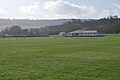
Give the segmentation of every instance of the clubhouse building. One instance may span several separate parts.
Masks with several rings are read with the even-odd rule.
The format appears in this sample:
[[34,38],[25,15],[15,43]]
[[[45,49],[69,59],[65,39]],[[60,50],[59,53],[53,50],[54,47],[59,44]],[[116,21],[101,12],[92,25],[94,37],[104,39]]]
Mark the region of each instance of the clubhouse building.
[[104,36],[104,34],[100,32],[99,32],[96,30],[75,30],[77,31],[67,32],[69,33],[61,32],[60,31],[59,36],[68,37],[100,37]]

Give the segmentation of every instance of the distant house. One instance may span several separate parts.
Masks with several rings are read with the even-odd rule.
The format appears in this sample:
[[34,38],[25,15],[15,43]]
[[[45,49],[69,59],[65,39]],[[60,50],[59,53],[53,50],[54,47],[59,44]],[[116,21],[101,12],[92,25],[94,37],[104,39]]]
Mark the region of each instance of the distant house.
[[97,32],[97,30],[78,30],[70,32],[69,32],[65,34],[64,35],[64,36],[69,37],[99,37],[104,36],[104,34],[100,32]]
[[59,35],[60,36],[62,37],[66,36],[67,33],[64,32],[60,32]]

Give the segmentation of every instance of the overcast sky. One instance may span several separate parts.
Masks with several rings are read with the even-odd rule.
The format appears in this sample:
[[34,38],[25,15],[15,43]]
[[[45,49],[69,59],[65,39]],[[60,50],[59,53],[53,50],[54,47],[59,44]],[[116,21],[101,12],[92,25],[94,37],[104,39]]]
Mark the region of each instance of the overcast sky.
[[0,0],[0,18],[9,18],[14,19],[12,18],[23,19],[52,19],[69,18],[97,18],[106,17],[110,15],[116,15],[120,16],[120,0]]

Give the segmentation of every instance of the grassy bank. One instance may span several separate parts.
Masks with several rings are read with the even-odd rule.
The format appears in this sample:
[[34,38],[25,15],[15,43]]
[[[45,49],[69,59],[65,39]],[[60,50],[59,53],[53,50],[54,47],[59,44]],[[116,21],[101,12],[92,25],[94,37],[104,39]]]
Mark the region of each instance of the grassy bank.
[[120,35],[108,35],[104,37],[56,37],[36,38],[1,38],[0,41],[0,80],[119,80],[120,78]]

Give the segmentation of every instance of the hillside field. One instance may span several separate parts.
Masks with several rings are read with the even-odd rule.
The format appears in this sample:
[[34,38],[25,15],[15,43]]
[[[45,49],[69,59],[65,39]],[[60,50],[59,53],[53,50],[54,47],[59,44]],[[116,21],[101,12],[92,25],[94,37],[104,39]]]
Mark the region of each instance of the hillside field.
[[112,34],[114,35],[109,34],[111,35],[107,35],[104,37],[56,37],[36,38],[0,38],[0,80],[120,80],[120,34]]

